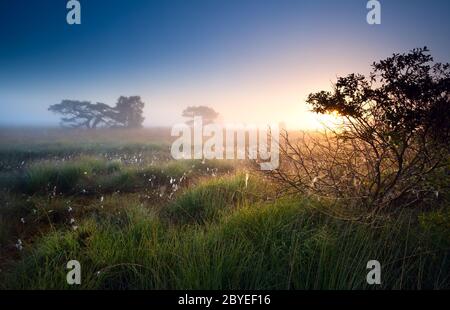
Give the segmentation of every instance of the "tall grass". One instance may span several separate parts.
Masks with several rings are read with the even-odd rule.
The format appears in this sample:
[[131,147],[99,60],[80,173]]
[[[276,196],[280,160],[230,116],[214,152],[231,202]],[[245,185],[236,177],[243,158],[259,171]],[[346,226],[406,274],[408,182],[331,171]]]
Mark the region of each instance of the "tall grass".
[[231,173],[234,169],[232,162],[208,161],[204,163],[198,160],[159,162],[141,167],[134,165],[128,165],[122,161],[114,160],[110,161],[101,158],[84,156],[72,161],[54,162],[37,162],[32,164],[20,173],[15,172],[0,174],[0,188],[4,188],[29,195],[54,193],[59,194],[73,194],[82,191],[88,193],[124,191],[131,192],[145,189],[151,186],[157,186],[169,183],[170,181],[179,183],[189,177],[204,175]]
[[[296,198],[279,200],[275,202],[252,201],[250,192],[242,192],[241,203],[235,205],[229,197],[243,186],[239,177],[206,182],[184,193],[173,206],[204,206],[202,221],[188,221],[191,225],[179,225],[184,222],[176,212],[162,213],[173,221],[168,221],[154,209],[145,208],[136,204],[113,216],[87,217],[77,231],[57,230],[44,237],[25,253],[20,261],[10,266],[0,282],[7,288],[74,288],[67,285],[65,265],[69,260],[78,259],[82,267],[82,285],[77,288],[96,289],[277,289],[347,289],[370,288],[366,283],[367,261],[374,259],[379,260],[382,266],[382,283],[379,289],[429,289],[449,288],[450,261],[448,257],[449,252],[442,243],[432,243],[435,236],[419,225],[413,225],[417,219],[415,215],[406,213],[393,220],[386,219],[382,228],[355,222],[347,222],[330,217],[321,212],[322,207],[306,199]],[[227,212],[211,215],[207,209],[218,195],[233,207]],[[218,194],[218,189],[225,189]]]
[[233,177],[224,177],[204,182],[198,186],[192,188],[181,195],[172,203],[163,209],[164,214],[173,221],[179,224],[186,224],[193,223],[202,224],[216,220],[222,215],[228,212],[232,209],[264,198],[264,191],[269,191],[268,187],[258,179],[254,177],[250,178],[248,174],[241,173]]
[[138,158],[140,162],[149,163],[155,158],[168,158],[169,150],[169,144],[163,144],[121,143],[117,142],[113,143],[95,142],[89,143],[83,142],[37,143],[33,144],[28,141],[27,144],[17,145],[17,143],[11,144],[0,143],[0,170],[10,171],[19,170],[26,166],[35,162],[51,159],[61,161],[73,160],[81,157],[102,155],[106,159],[110,160]]
[[65,162],[57,164],[53,163],[42,163],[34,164],[23,173],[16,182],[17,190],[30,194],[38,192],[44,192],[55,191],[65,193],[73,190],[83,178],[86,180],[92,176],[97,176],[103,174],[110,174],[120,169],[118,162],[109,162],[91,158],[84,158],[74,162]]
[[[21,147],[15,146],[17,138],[11,139],[10,145],[0,144],[0,288],[31,289],[103,289],[374,289],[450,289],[450,215],[448,208],[402,212],[384,216],[374,225],[339,219],[328,215],[354,212],[343,206],[336,206],[332,213],[324,200],[320,202],[303,197],[280,197],[260,176],[237,172],[236,163],[229,161],[168,161],[167,143],[147,144],[148,134],[124,131],[111,134],[102,131],[73,133],[61,135],[55,131],[43,140],[27,132]],[[69,286],[66,282],[66,263],[72,259],[80,260],[82,268],[82,286]],[[381,286],[368,286],[366,282],[367,262],[374,259],[381,262]],[[447,179],[439,175],[439,201],[448,206]],[[20,237],[25,248],[20,252],[14,245]],[[123,135],[125,143],[116,143],[117,134]],[[108,143],[94,136],[107,136]],[[161,137],[169,134],[161,131]]]

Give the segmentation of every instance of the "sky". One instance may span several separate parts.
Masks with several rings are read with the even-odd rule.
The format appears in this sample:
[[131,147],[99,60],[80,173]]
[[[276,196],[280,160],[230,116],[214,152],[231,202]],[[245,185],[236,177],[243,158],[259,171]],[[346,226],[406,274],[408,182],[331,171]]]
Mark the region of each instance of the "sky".
[[220,113],[222,121],[229,123],[264,124],[284,121],[290,128],[316,128],[320,120],[304,102],[308,94],[315,91],[328,90],[337,77],[354,72],[369,73],[371,62],[385,58],[396,52],[405,52],[416,47],[429,46],[436,61],[450,62],[450,0],[381,0],[381,25],[370,25],[366,22],[367,0],[144,0],[81,0],[81,25],[68,25],[66,21],[66,0],[0,0],[0,126],[49,126],[58,125],[58,117],[47,110],[48,106],[64,99],[86,100],[114,105],[119,96],[140,95],[146,103],[144,125],[149,126],[170,126],[182,120],[181,113],[185,107],[195,105],[211,106]]

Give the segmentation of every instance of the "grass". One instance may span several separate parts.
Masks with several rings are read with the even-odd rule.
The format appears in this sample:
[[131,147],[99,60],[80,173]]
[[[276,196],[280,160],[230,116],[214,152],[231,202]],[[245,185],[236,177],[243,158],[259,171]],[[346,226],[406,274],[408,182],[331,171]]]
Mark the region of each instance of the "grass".
[[[439,200],[442,205],[384,215],[372,224],[339,219],[331,215],[349,213],[348,208],[304,197],[282,195],[260,175],[251,172],[243,164],[227,161],[169,160],[168,148],[162,143],[154,145],[131,139],[129,143],[101,142],[93,138],[84,146],[77,142],[68,142],[51,133],[56,142],[25,140],[17,149],[9,144],[0,146],[0,289],[293,289],[450,289],[450,219],[445,180],[442,185]],[[74,259],[80,261],[82,268],[82,285],[73,287],[66,284],[66,263]],[[367,262],[374,259],[381,262],[381,286],[367,286]],[[73,137],[74,141],[85,141],[85,132]],[[15,247],[19,238],[24,250]]]
[[51,193],[56,194],[90,193],[123,191],[128,192],[143,190],[151,186],[160,185],[177,181],[179,183],[181,178],[186,179],[193,176],[206,175],[212,175],[228,173],[235,169],[231,162],[210,161],[203,163],[198,160],[170,161],[142,167],[129,165],[117,160],[111,161],[94,157],[81,157],[75,160],[59,162],[37,162],[24,169],[19,173],[15,172],[0,174],[0,188],[6,189],[30,195]]
[[141,144],[137,143],[133,144],[113,143],[108,144],[102,143],[70,143],[66,142],[54,143],[49,142],[34,145],[26,144],[20,145],[12,144],[0,145],[0,170],[9,171],[19,170],[31,163],[48,160],[68,161],[76,159],[79,157],[85,157],[102,155],[103,158],[109,160],[139,161],[140,163],[147,164],[159,158],[167,158],[169,145],[163,144]]
[[191,223],[204,224],[216,220],[222,215],[230,212],[230,208],[248,204],[254,201],[264,199],[262,192],[270,190],[261,181],[254,177],[250,178],[249,173],[245,174],[239,174],[232,178],[221,178],[204,182],[199,186],[193,188],[185,192],[173,202],[163,209],[164,215],[179,224],[187,224]]
[[428,289],[448,288],[449,283],[448,274],[449,267],[448,252],[427,256],[427,234],[416,240],[418,233],[410,225],[411,217],[406,216],[400,221],[391,222],[382,228],[374,229],[367,225],[354,223],[349,225],[328,217],[309,206],[310,202],[295,199],[270,203],[242,206],[214,223],[208,222],[201,225],[178,226],[161,220],[157,212],[137,206],[128,209],[121,216],[86,219],[77,231],[55,231],[41,239],[15,266],[4,282],[7,288],[35,288],[39,289],[71,288],[65,284],[65,263],[73,258],[79,260],[83,269],[83,280],[81,288],[92,289],[275,289],[347,289],[368,288],[365,278],[367,261],[377,258],[383,265],[382,288],[397,289]]

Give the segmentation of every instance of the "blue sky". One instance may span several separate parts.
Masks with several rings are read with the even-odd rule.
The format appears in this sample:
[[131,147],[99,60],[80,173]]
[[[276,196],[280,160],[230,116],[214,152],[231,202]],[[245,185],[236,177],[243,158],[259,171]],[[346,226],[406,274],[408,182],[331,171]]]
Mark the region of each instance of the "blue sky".
[[209,105],[218,110],[225,121],[255,123],[285,121],[292,127],[309,127],[314,125],[303,101],[309,92],[328,88],[336,76],[354,72],[367,72],[370,63],[396,52],[403,52],[415,47],[429,46],[437,61],[448,62],[450,46],[450,1],[382,0],[382,25],[371,26],[366,23],[366,0],[309,0],[163,0],[159,1],[139,0],[81,0],[82,25],[67,26],[65,0],[0,0],[0,125],[56,125],[59,118],[47,111],[47,107],[64,99],[74,99],[100,101],[113,105],[119,95],[141,95],[146,103],[146,126],[168,125],[181,120],[180,113],[187,105]]

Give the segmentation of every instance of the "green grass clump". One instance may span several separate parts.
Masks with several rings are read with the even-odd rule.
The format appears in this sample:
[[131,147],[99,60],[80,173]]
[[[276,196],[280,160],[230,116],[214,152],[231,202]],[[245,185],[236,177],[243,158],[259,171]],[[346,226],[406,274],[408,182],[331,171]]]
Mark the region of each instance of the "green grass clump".
[[440,209],[433,212],[425,213],[419,215],[419,221],[420,225],[423,230],[427,231],[428,234],[432,236],[431,240],[437,244],[443,244],[450,249],[450,209]]
[[203,224],[209,221],[216,220],[223,214],[230,211],[230,209],[255,201],[263,199],[264,190],[267,190],[267,186],[254,177],[244,174],[239,174],[231,177],[222,177],[211,180],[207,180],[187,190],[163,210],[166,216],[170,218],[173,222],[180,224],[187,224],[192,223]]
[[85,158],[72,162],[62,162],[57,164],[44,162],[35,164],[28,168],[17,183],[19,187],[15,189],[27,194],[40,193],[44,193],[52,191],[59,193],[65,193],[73,191],[81,180],[104,174],[109,174],[119,170],[121,165],[117,162],[111,162],[90,158]]

